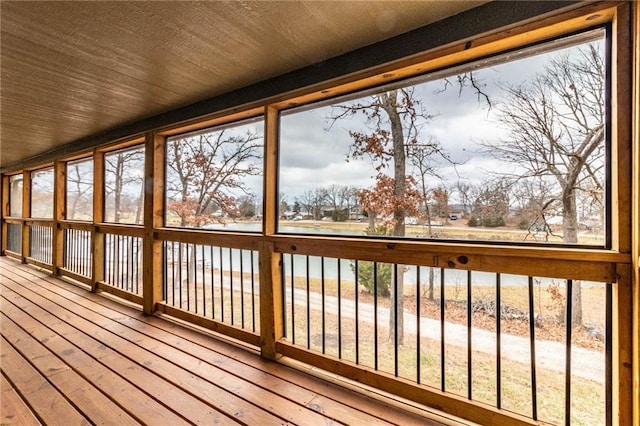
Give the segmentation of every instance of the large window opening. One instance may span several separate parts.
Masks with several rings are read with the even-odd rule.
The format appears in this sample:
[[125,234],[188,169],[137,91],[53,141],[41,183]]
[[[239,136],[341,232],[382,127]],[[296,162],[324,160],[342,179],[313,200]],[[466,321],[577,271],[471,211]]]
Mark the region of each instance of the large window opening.
[[93,217],[93,158],[78,160],[67,163],[66,184],[66,218],[70,220],[78,220],[91,221]]
[[105,166],[104,189],[105,207],[104,216],[106,222],[141,225],[143,221],[144,193],[144,160],[145,154],[144,147],[137,146],[108,153],[104,155]]
[[31,172],[31,218],[53,219],[54,184],[54,171],[52,167]]
[[191,228],[248,231],[260,232],[262,228],[262,185],[264,140],[263,119],[259,118],[169,138],[166,147],[166,205],[165,222],[167,226]]
[[608,188],[607,130],[605,29],[599,29],[484,60],[350,96],[283,112],[280,120],[279,233],[342,235],[378,235],[436,240],[459,240],[606,246],[609,232],[606,225]]
[[17,217],[22,217],[23,195],[23,177],[20,173],[20,175],[14,175],[9,177],[9,216],[19,218]]

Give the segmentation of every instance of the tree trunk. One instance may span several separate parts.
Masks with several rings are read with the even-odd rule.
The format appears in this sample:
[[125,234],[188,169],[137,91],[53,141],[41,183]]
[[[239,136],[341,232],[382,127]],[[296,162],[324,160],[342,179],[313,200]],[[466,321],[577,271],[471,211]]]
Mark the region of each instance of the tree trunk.
[[146,181],[144,177],[142,183],[141,187],[140,196],[137,204],[136,215],[135,223],[138,224],[142,224],[142,216],[144,207],[144,203],[145,185]]
[[[572,187],[565,190],[562,197],[563,209],[563,241],[566,243],[578,243],[578,234],[577,236],[578,225],[576,203],[576,195],[575,191]],[[565,324],[574,327],[580,326],[582,322],[581,285],[581,281],[574,281],[572,285],[571,303],[572,309],[571,319],[567,318],[566,304],[562,316],[565,320]]]
[[434,299],[434,269],[433,267],[429,267],[429,273],[428,294],[428,300],[433,301]]
[[123,154],[118,154],[116,162],[115,184],[114,195],[114,223],[120,223],[121,217],[121,201],[123,185],[123,175],[124,161]]
[[[398,113],[397,106],[397,91],[394,90],[382,96],[382,107],[388,115],[390,120],[393,143],[394,169],[394,195],[397,200],[402,200],[406,192],[406,161],[405,144],[401,117]],[[391,340],[396,329],[398,334],[396,337],[399,345],[403,345],[404,337],[404,307],[403,303],[404,287],[404,266],[398,265],[397,274],[393,274],[391,290],[392,294],[392,300],[396,302],[395,309],[393,307],[390,313],[389,334]],[[402,207],[397,206],[394,211],[394,221],[393,236],[405,236],[406,227],[405,224],[405,217],[406,213]]]

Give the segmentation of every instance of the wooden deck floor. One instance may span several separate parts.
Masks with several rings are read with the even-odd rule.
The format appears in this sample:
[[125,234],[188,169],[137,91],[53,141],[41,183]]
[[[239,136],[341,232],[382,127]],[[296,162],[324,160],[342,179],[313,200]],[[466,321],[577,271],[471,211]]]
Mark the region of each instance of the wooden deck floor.
[[254,352],[161,317],[145,316],[138,310],[46,274],[7,258],[0,256],[1,360],[1,424],[47,424],[51,425],[104,424],[122,425],[135,424],[171,425],[190,424],[240,424],[265,426],[279,424],[318,425],[344,424],[363,425],[427,425],[458,424],[455,419],[433,411],[394,401],[370,391],[358,392],[284,364],[263,360]]

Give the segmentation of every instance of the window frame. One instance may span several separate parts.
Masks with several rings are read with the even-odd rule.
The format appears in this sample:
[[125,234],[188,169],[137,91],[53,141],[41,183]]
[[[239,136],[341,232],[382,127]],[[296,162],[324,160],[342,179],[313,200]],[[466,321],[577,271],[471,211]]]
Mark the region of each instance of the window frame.
[[[368,85],[355,84],[356,88],[349,91],[339,87],[334,90],[327,90],[308,96],[299,97],[299,101],[278,104],[278,129],[282,126],[282,117],[366,97],[387,90],[403,88],[426,83],[453,76],[459,72],[515,62],[522,57],[528,57],[569,47],[574,47],[600,39],[604,45],[603,59],[605,63],[604,97],[605,109],[603,120],[605,125],[604,148],[605,169],[604,174],[605,197],[604,201],[603,244],[556,243],[498,240],[468,240],[454,239],[359,235],[353,234],[345,235],[280,231],[279,205],[277,204],[275,234],[285,236],[301,235],[307,237],[336,237],[350,239],[390,240],[406,242],[429,242],[437,244],[463,244],[501,246],[578,249],[593,250],[612,250],[613,235],[621,231],[614,228],[612,218],[614,209],[612,201],[613,186],[612,165],[615,160],[612,155],[612,113],[613,107],[612,102],[613,68],[612,49],[613,39],[612,32],[613,22],[606,21],[572,31],[556,34],[551,37],[527,41],[520,45],[510,47],[504,50],[469,58],[464,57],[458,62],[453,61],[447,66],[424,70],[395,78],[390,82]],[[280,190],[280,162],[277,166],[277,194]],[[590,34],[599,31],[604,33],[601,38]],[[282,145],[279,136],[277,144],[279,153]],[[516,59],[504,58],[517,55]]]

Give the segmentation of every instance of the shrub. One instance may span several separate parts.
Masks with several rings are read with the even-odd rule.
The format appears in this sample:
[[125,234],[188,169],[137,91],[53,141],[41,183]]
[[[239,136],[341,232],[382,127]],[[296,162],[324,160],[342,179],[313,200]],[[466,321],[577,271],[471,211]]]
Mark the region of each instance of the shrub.
[[[371,295],[377,287],[377,293],[379,296],[388,297],[390,296],[390,289],[392,274],[392,265],[387,263],[377,263],[365,261],[359,261],[357,265],[358,267],[358,284],[363,286]],[[377,285],[374,282],[374,265],[377,265]],[[355,263],[351,263],[350,267],[352,271],[355,271]]]
[[529,220],[525,218],[523,218],[519,221],[518,226],[518,228],[521,230],[529,230],[529,229],[531,225]]
[[504,218],[501,216],[491,216],[484,218],[482,222],[482,225],[486,227],[497,227],[504,226],[505,224]]
[[473,227],[481,226],[480,225],[480,220],[475,216],[471,216],[468,222],[468,226]]

